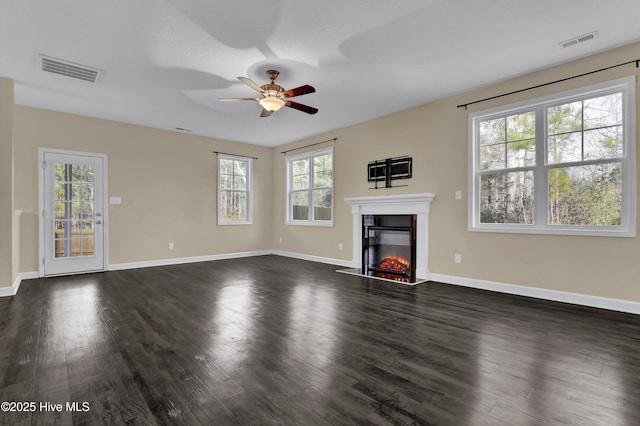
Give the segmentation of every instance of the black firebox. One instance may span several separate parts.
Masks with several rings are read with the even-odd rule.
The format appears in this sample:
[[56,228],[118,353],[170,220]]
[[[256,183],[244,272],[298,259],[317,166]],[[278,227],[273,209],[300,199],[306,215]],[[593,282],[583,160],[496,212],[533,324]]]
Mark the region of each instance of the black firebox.
[[391,280],[412,283],[416,282],[416,215],[363,215],[362,219],[363,227],[363,237],[362,270],[365,275]]

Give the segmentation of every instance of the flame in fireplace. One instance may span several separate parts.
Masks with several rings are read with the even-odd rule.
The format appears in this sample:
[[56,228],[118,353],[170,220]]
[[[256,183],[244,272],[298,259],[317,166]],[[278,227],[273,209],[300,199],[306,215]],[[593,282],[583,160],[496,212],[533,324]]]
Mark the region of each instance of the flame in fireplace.
[[400,275],[396,275],[389,273],[378,273],[374,276],[391,281],[411,283],[409,277],[404,276]]
[[402,257],[398,256],[388,256],[381,260],[378,265],[379,268],[384,269],[390,271],[404,273],[410,270],[410,261]]

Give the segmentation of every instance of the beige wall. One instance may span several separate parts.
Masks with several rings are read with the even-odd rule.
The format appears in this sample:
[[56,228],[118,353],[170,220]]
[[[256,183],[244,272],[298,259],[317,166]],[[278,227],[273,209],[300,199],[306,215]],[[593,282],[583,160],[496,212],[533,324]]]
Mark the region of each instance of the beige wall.
[[[109,237],[109,263],[114,264],[270,249],[270,227],[272,220],[270,204],[272,149],[208,138],[16,105],[14,122],[16,149],[16,208],[24,210],[21,220],[21,271],[38,271],[38,147],[108,154],[108,195],[121,197],[122,205],[108,205]],[[217,157],[213,154],[213,150],[258,157],[254,164],[254,224],[244,226],[217,226],[216,209],[216,183]],[[174,242],[174,250],[168,250],[168,242]]]
[[[430,272],[441,274],[614,298],[640,301],[640,240],[636,238],[592,237],[482,233],[467,231],[468,113],[631,75],[638,75],[638,69],[631,65],[472,106],[468,111],[456,108],[457,105],[602,68],[635,59],[639,56],[640,43],[490,86],[454,97],[280,147],[277,152],[335,137],[335,224],[334,228],[313,228],[285,225],[285,162],[283,154],[274,154],[274,248],[285,251],[345,260],[350,260],[352,255],[351,213],[344,197],[432,192],[437,196],[431,206],[430,225]],[[410,186],[391,189],[370,190],[366,177],[366,165],[369,161],[403,155],[413,156],[413,179],[401,182]],[[454,253],[462,253],[462,264],[454,264]],[[455,201],[454,194],[457,189],[463,191],[463,200]],[[344,245],[342,252],[337,248],[341,241]],[[415,90],[429,90],[427,85]]]
[[14,88],[13,81],[5,78],[0,78],[0,288],[11,286],[17,276],[18,271],[13,267],[17,260],[14,253],[13,210],[13,133]]

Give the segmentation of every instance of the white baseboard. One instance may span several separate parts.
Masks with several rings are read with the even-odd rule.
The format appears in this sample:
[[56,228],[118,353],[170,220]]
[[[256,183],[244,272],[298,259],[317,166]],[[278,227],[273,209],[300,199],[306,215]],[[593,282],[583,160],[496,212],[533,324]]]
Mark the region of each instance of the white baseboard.
[[174,265],[218,260],[239,258],[266,255],[271,254],[271,251],[267,250],[260,251],[242,252],[213,255],[179,258],[175,258],[135,262],[114,264],[110,264],[107,268],[107,270],[111,271],[142,268],[160,266]]
[[635,314],[640,314],[640,302],[636,302],[569,292],[502,283],[462,277],[432,273],[429,280],[433,281],[462,286],[510,294],[567,303]]
[[175,258],[136,262],[115,264],[109,265],[107,269],[111,271],[171,265],[210,261],[267,255],[276,255],[310,261],[348,267],[352,267],[352,262],[344,260],[303,254],[276,250],[263,250],[258,251],[231,253],[223,254],[181,258]]
[[20,280],[17,278],[14,282],[12,286],[10,286],[0,287],[0,297],[4,297],[13,296],[16,294],[20,284]]
[[[435,273],[430,273],[429,280],[438,282],[516,295],[605,309],[635,314],[640,314],[640,302],[617,299],[539,288],[469,278]],[[112,271],[181,264],[267,255],[272,254],[292,258],[346,267],[353,267],[353,261],[275,250],[256,251],[232,253],[182,258],[177,258],[115,264],[109,265],[107,269]],[[22,280],[39,278],[38,271],[19,273],[11,287],[0,287],[0,297],[13,296],[17,293]]]
[[12,296],[16,295],[19,288],[22,280],[37,278],[39,276],[37,271],[32,272],[25,272],[19,273],[11,286],[5,287],[0,287],[0,297]]
[[[229,259],[258,256],[273,254],[288,257],[348,267],[351,267],[351,262],[343,260],[301,254],[290,252],[267,250],[258,251],[241,252],[191,257],[162,259],[146,261],[111,264],[105,270],[112,271],[162,266],[182,264]],[[0,287],[0,297],[9,296],[14,296],[17,292],[21,281],[25,279],[39,278],[39,271],[34,272],[24,272],[19,274],[12,286],[4,287]]]
[[306,260],[315,262],[341,266],[348,267],[354,267],[352,261],[332,258],[323,257],[292,252],[289,252],[277,250],[271,250],[270,254],[293,258],[302,260]]

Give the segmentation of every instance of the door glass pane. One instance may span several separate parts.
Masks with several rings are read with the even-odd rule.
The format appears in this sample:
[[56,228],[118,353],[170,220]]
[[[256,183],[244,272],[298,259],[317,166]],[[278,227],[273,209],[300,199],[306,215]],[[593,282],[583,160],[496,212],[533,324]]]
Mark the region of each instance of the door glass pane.
[[55,166],[55,199],[54,203],[55,215],[54,232],[55,258],[93,256],[94,250],[94,167],[90,165],[85,165],[58,163]]
[[86,182],[94,183],[94,177],[95,173],[94,168],[93,166],[84,166],[83,173],[83,180]]
[[[62,239],[64,238],[60,239],[56,238],[54,243],[55,245],[55,258],[65,257],[65,245],[67,241],[68,240]],[[58,232],[56,232],[56,236],[59,236]]]
[[56,201],[54,204],[55,214],[55,218],[58,219],[63,220],[65,219],[66,203],[63,201]]
[[94,245],[93,230],[89,231],[89,232],[85,231],[81,240],[81,250],[82,256],[90,256],[94,254]]

